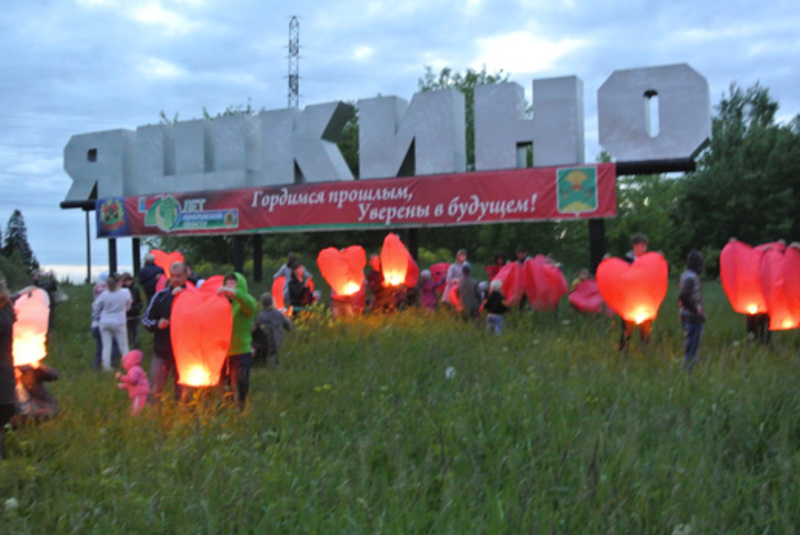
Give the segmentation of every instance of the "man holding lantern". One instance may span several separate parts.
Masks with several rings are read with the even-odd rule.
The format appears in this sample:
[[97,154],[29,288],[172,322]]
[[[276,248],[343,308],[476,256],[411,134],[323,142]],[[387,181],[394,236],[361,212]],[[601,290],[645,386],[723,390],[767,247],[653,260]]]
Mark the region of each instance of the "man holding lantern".
[[155,294],[150,302],[143,318],[142,323],[147,330],[153,333],[153,345],[154,353],[151,365],[152,391],[151,403],[158,403],[166,384],[167,377],[171,375],[175,400],[180,399],[181,388],[178,384],[178,373],[175,361],[171,338],[170,319],[174,297],[184,289],[186,282],[187,274],[184,262],[175,262],[170,267],[169,285]]

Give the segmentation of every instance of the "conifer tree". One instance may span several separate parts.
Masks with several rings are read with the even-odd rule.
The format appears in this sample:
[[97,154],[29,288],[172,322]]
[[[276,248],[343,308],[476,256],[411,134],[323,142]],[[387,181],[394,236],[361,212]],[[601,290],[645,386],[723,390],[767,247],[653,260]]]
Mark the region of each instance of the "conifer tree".
[[3,255],[7,258],[11,258],[14,253],[18,253],[20,259],[28,271],[38,268],[39,265],[27,240],[27,231],[23,216],[19,209],[15,209],[10,218],[6,226],[2,251]]

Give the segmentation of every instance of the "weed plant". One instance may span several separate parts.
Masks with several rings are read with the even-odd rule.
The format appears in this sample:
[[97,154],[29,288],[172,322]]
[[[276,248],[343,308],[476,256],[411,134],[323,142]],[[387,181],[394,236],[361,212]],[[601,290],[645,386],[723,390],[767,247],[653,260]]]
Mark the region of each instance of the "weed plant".
[[[7,533],[549,533],[633,533],[638,534],[791,533],[800,531],[800,413],[798,332],[776,332],[770,348],[745,340],[745,319],[733,313],[717,283],[705,284],[709,318],[699,352],[703,359],[690,377],[681,367],[683,337],[678,323],[674,283],[655,323],[653,339],[644,353],[635,337],[627,357],[616,352],[621,325],[610,317],[580,315],[564,305],[557,313],[509,313],[503,336],[492,336],[480,325],[459,321],[443,310],[430,315],[414,309],[397,314],[332,321],[322,309],[287,335],[279,369],[254,368],[251,395],[244,413],[224,403],[216,390],[197,392],[185,405],[166,402],[131,418],[127,395],[117,388],[112,374],[91,370],[93,345],[89,332],[89,286],[68,287],[70,301],[60,304],[46,362],[60,370],[61,379],[50,387],[61,403],[61,414],[49,423],[8,432],[9,458],[0,465],[0,531]],[[152,337],[142,333],[147,360]]]

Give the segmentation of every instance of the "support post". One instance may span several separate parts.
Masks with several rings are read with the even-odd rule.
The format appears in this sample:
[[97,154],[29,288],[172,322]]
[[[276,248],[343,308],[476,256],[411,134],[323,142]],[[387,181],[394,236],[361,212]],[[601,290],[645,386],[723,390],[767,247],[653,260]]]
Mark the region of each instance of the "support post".
[[263,258],[262,235],[258,234],[253,234],[253,277],[255,282],[261,282],[263,279]]
[[85,215],[86,241],[86,261],[87,269],[86,284],[91,284],[91,246],[90,225],[89,210],[85,210]]
[[134,279],[138,280],[138,276],[140,267],[141,260],[140,255],[140,238],[136,237],[132,237],[132,253],[133,273]]
[[410,228],[407,235],[408,237],[408,250],[414,260],[418,263],[419,253],[419,228]]
[[597,267],[602,260],[606,252],[605,231],[605,219],[592,219],[588,221],[589,227],[590,264],[591,272],[596,273]]
[[244,246],[245,240],[244,236],[238,235],[233,236],[233,254],[232,263],[236,272],[243,273],[244,269]]
[[115,238],[109,238],[108,241],[109,268],[109,273],[117,273],[117,244]]

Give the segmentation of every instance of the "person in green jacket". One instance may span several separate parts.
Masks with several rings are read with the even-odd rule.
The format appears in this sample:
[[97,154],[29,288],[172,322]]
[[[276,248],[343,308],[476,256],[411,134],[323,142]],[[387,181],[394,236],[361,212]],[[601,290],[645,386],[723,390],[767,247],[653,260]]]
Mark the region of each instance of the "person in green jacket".
[[258,309],[257,300],[248,293],[247,281],[241,273],[232,272],[225,275],[223,286],[219,288],[218,293],[229,299],[232,305],[233,329],[225,363],[222,371],[221,384],[223,389],[227,386],[234,395],[235,402],[240,409],[244,410],[245,402],[249,389],[249,375],[252,364],[251,341],[251,336],[252,325]]

